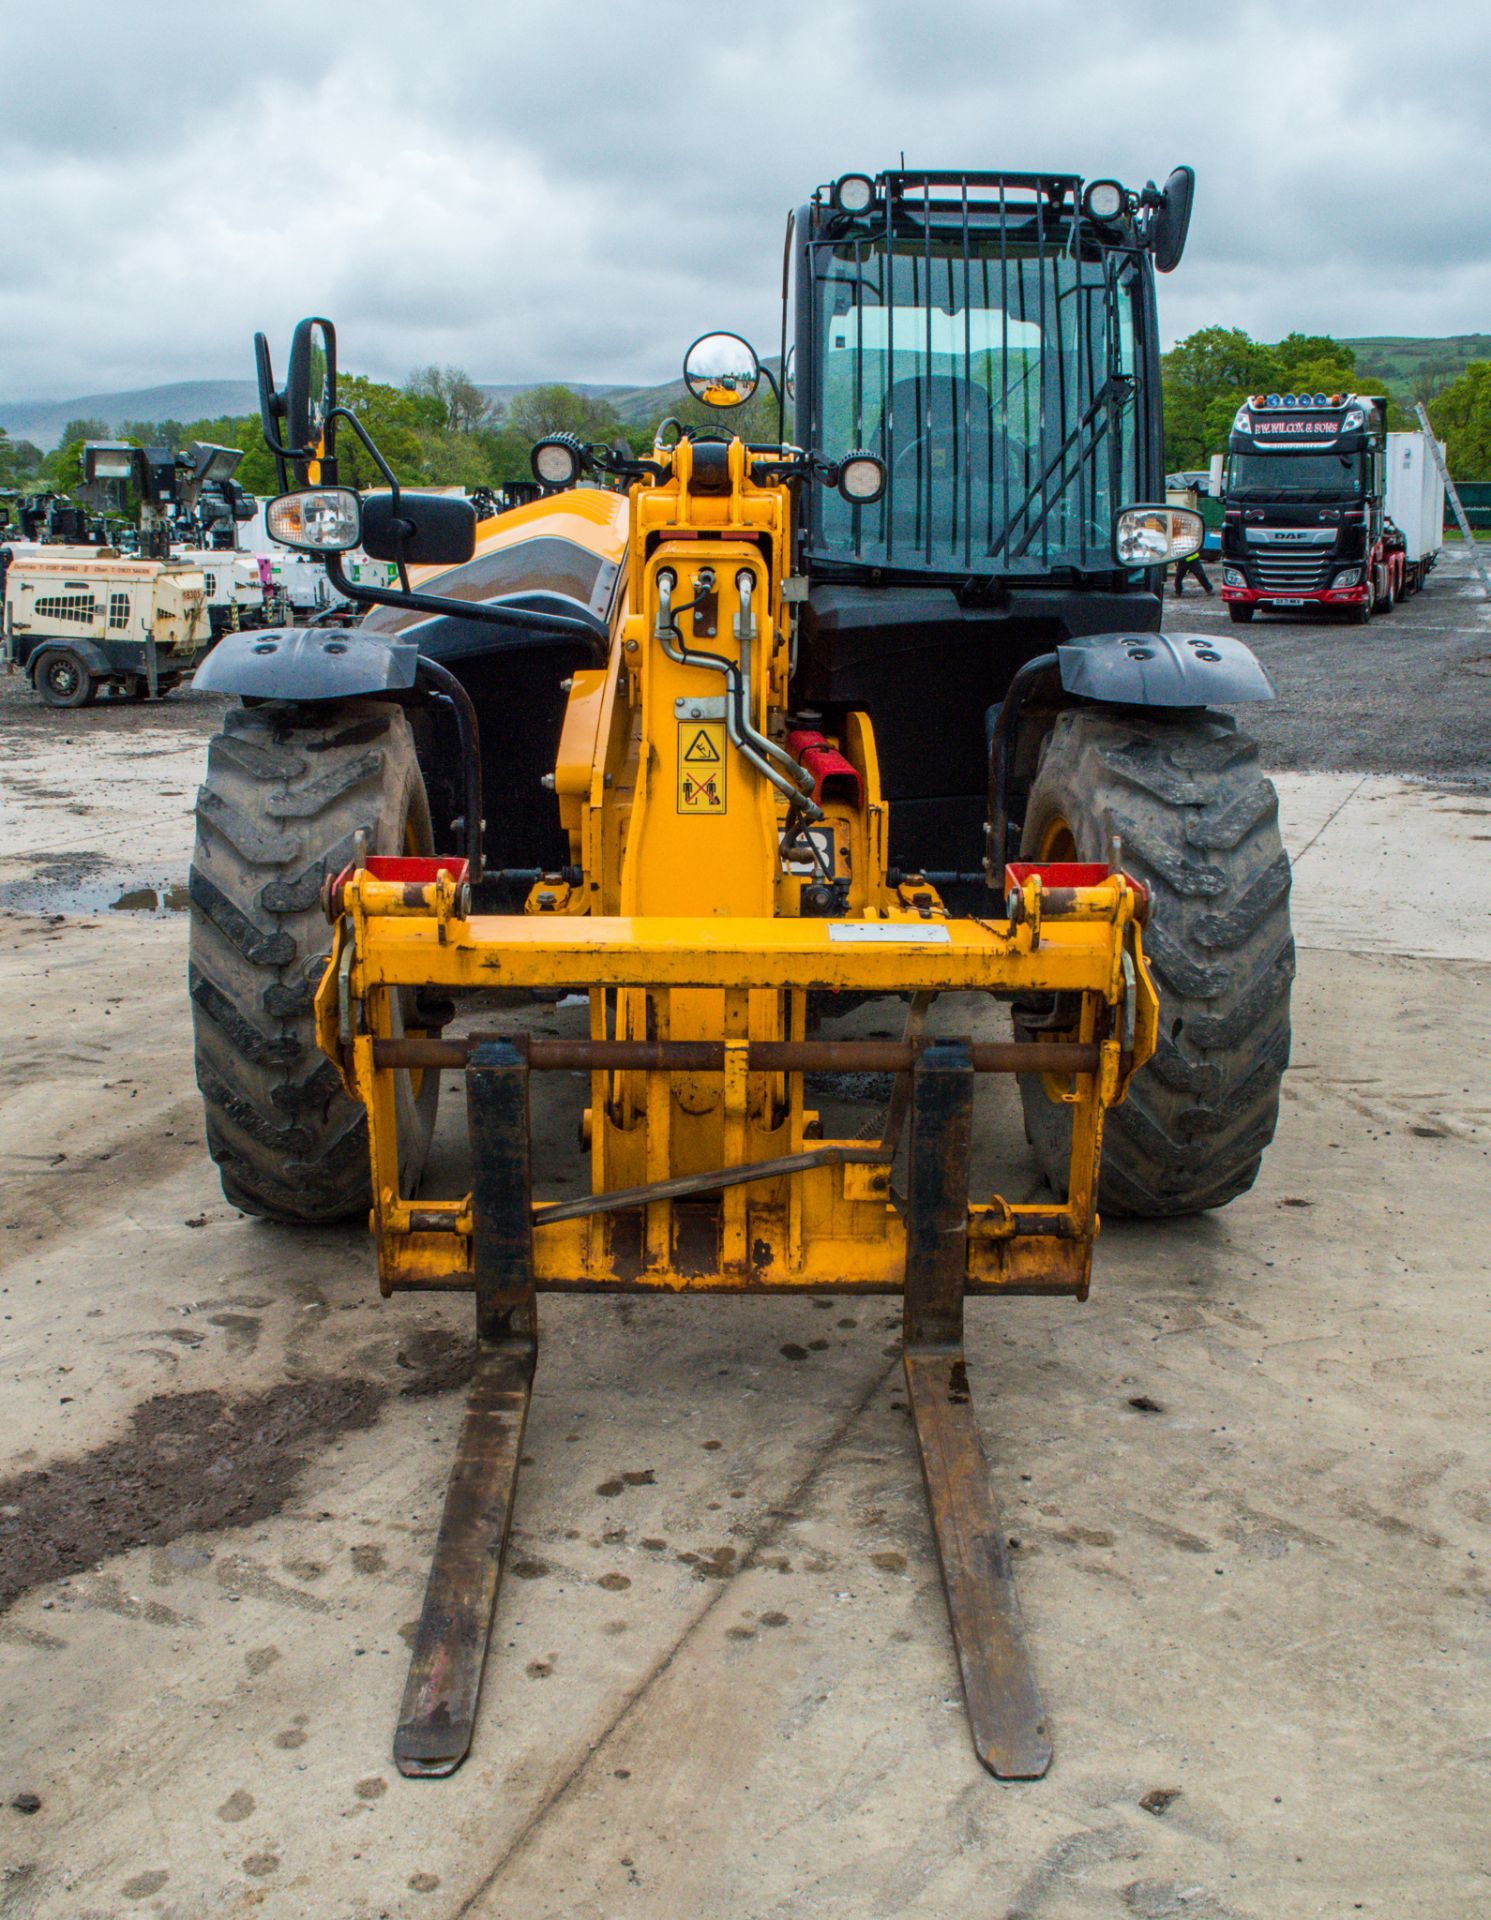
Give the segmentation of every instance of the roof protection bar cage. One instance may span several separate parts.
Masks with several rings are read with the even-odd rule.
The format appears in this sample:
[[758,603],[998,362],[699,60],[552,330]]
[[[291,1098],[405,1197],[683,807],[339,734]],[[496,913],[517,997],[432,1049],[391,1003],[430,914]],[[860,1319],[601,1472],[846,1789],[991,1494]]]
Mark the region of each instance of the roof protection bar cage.
[[[852,314],[854,377],[848,440],[878,453],[888,471],[882,500],[862,509],[815,505],[814,547],[823,558],[964,575],[1111,570],[1111,527],[1141,428],[1135,416],[1133,369],[1120,364],[1120,277],[1131,274],[1136,245],[1099,228],[1082,210],[1082,179],[1078,175],[897,170],[877,176],[877,200],[862,214],[831,211],[808,243],[816,313]],[[828,333],[821,326],[812,347],[814,383],[827,380]],[[866,392],[867,355],[883,375],[881,392]],[[910,376],[897,379],[897,351],[916,357]],[[820,539],[832,516],[840,520],[831,544]]]

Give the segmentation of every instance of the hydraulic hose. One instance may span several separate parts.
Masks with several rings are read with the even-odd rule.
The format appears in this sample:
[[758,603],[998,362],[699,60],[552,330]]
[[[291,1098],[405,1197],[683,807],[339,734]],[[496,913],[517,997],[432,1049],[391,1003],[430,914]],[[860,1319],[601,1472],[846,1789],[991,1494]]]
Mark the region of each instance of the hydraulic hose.
[[[667,657],[679,664],[722,674],[726,684],[725,715],[727,734],[738,751],[809,821],[823,818],[822,810],[811,797],[811,776],[781,748],[754,729],[747,716],[745,671],[750,671],[750,641],[741,636],[741,667],[722,655],[685,646],[676,617],[699,606],[714,589],[714,574],[703,568],[697,577],[700,589],[694,599],[673,608],[670,597],[675,578],[668,570],[658,575],[659,607],[656,635]],[[790,770],[790,775],[772,764],[774,757]]]
[[483,799],[479,725],[476,709],[467,690],[458,678],[441,664],[421,653],[417,666],[417,683],[432,690],[436,699],[441,700],[453,710],[460,744],[464,795],[463,838],[471,883],[475,884],[483,878]]

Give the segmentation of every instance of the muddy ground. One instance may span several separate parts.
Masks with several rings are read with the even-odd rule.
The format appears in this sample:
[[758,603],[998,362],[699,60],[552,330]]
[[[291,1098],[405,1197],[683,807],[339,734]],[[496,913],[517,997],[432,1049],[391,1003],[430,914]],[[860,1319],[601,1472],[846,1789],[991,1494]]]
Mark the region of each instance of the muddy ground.
[[[1216,1920],[1476,1914],[1491,1908],[1491,1565],[1486,1438],[1491,994],[1491,803],[1464,716],[1484,722],[1491,621],[1454,559],[1422,598],[1364,634],[1283,622],[1250,628],[1285,697],[1259,728],[1281,773],[1301,945],[1296,1048],[1279,1137],[1256,1190],[1219,1215],[1161,1226],[1108,1225],[1090,1303],[982,1302],[970,1309],[969,1367],[1056,1736],[1056,1763],[1045,1783],[1000,1788],[971,1758],[887,1302],[550,1300],[492,1661],[471,1761],[449,1782],[403,1782],[389,1744],[462,1400],[466,1320],[460,1301],[379,1302],[362,1231],[293,1232],[246,1220],[224,1202],[204,1152],[190,1059],[179,895],[211,699],[48,714],[0,679],[0,1329],[0,1476],[0,1916],[573,1916],[943,1916]],[[986,1088],[980,1129],[985,1180],[1026,1192],[1034,1180],[1008,1091]],[[555,1086],[536,1120],[550,1190],[575,1190],[574,1089]],[[451,1191],[464,1177],[458,1085],[449,1084],[432,1178]],[[526,1024],[567,1032],[576,1010],[533,1008]],[[1218,617],[1188,594],[1182,626]],[[884,1025],[867,1007],[840,1030]]]

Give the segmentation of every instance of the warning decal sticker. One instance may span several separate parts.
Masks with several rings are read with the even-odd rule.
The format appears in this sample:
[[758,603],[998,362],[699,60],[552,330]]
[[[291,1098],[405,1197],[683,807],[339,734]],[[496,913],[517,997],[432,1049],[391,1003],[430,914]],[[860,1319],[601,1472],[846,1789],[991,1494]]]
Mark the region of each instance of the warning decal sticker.
[[679,722],[678,747],[678,811],[682,814],[723,814],[725,810],[725,728],[723,722],[690,720]]

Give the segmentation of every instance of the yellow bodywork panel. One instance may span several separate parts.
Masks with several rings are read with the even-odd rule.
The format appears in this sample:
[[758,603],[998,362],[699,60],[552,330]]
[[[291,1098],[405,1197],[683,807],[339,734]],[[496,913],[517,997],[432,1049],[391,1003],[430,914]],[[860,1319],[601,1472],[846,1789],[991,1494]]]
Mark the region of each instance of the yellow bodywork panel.
[[383,1288],[472,1285],[473,1196],[400,1198],[395,1074],[417,1068],[392,1014],[408,988],[457,995],[495,988],[586,991],[589,1002],[591,1212],[533,1210],[533,1275],[539,1288],[901,1288],[907,1229],[890,1189],[895,1141],[823,1142],[796,1067],[761,1064],[753,1049],[806,1041],[809,994],[836,991],[912,997],[952,991],[1064,995],[1066,1063],[1046,1084],[1072,1114],[1072,1167],[1065,1199],[1045,1205],[976,1200],[967,1218],[967,1289],[1086,1293],[1104,1113],[1156,1045],[1157,1002],[1142,956],[1140,890],[1100,868],[1028,874],[987,918],[954,918],[921,876],[887,882],[888,816],[869,719],[851,712],[822,744],[839,772],[829,793],[786,745],[795,604],[787,594],[792,499],[788,484],[754,481],[746,446],[681,443],[656,455],[665,475],[620,495],[578,488],[487,522],[479,552],[552,531],[625,567],[607,665],[574,673],[552,780],[573,866],[534,887],[520,916],[474,912],[455,861],[439,876],[380,873],[381,861],[344,876],[335,893],[333,950],[315,1001],[319,1041],[367,1112]]

